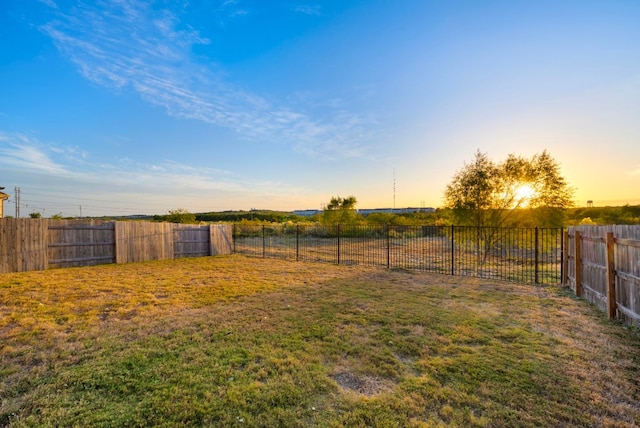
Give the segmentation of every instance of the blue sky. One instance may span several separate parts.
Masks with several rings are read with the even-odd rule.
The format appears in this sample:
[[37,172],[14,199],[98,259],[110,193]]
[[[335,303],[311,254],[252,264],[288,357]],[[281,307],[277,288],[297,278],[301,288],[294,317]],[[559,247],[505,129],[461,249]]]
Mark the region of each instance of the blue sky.
[[640,202],[640,1],[623,1],[434,1],[426,0],[260,1],[256,0],[168,1],[112,0],[108,1],[4,0],[0,10],[0,184],[12,197],[4,207],[9,215],[15,208],[14,187],[21,187],[21,215],[37,211],[45,215],[86,215],[161,214],[178,207],[197,212],[258,208],[284,210],[319,208],[333,196],[357,196],[359,208],[441,206],[444,188],[453,175],[480,150],[499,162],[510,153],[528,156],[548,150],[575,191],[576,201],[581,206],[590,198],[598,205]]

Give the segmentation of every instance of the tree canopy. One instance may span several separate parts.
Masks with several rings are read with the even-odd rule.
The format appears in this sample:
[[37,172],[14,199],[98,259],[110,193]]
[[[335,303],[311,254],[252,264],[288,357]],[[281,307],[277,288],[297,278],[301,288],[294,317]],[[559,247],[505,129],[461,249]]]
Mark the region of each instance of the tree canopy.
[[357,215],[355,209],[357,202],[355,196],[349,196],[345,198],[339,196],[335,196],[330,199],[323,213],[322,221],[327,224],[337,224],[335,223],[347,224],[354,223],[357,219]]
[[175,223],[196,223],[196,216],[185,209],[181,208],[176,208],[178,209],[169,210],[167,215],[165,216],[164,221]]
[[344,198],[339,197],[341,196],[334,196],[326,206],[326,210],[354,210],[357,203],[355,196],[351,196]]
[[529,158],[510,154],[503,162],[497,163],[493,161],[484,153],[477,151],[472,163],[465,163],[464,167],[455,174],[444,192],[445,207],[452,209],[456,222],[461,225],[471,225],[479,227],[491,226],[495,227],[520,225],[518,211],[522,209],[533,209],[538,226],[561,226],[563,210],[573,205],[572,195],[573,191],[561,174],[559,165],[546,150]]

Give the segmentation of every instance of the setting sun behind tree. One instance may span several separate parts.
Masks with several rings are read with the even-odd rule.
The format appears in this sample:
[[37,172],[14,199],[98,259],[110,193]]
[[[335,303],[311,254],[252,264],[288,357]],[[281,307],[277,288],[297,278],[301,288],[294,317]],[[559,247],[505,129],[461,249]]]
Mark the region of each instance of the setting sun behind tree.
[[515,192],[514,193],[517,207],[524,208],[528,207],[530,204],[530,200],[535,196],[537,192],[533,186],[527,183],[517,184],[515,188]]

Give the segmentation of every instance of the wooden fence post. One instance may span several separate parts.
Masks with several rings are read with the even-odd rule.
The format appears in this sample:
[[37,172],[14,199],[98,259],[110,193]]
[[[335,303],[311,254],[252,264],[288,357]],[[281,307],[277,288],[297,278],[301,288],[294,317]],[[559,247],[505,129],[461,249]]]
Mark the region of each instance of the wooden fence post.
[[616,319],[617,313],[617,308],[615,284],[615,242],[614,235],[611,231],[606,234],[606,253],[607,275],[607,291],[608,313],[609,319],[613,320]]
[[124,222],[114,221],[114,258],[116,264],[120,264],[124,262],[124,254],[123,254],[125,246],[123,242],[123,230],[122,232]]
[[574,233],[575,245],[575,292],[577,297],[582,297],[583,293],[582,280],[582,271],[581,248],[581,233],[577,229]]

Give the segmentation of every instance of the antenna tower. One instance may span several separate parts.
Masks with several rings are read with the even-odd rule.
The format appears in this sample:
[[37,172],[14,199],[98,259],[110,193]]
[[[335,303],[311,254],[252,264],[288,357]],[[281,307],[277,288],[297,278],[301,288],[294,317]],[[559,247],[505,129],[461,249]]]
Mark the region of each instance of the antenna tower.
[[396,190],[395,171],[395,167],[393,170],[393,207],[395,210],[396,206]]

